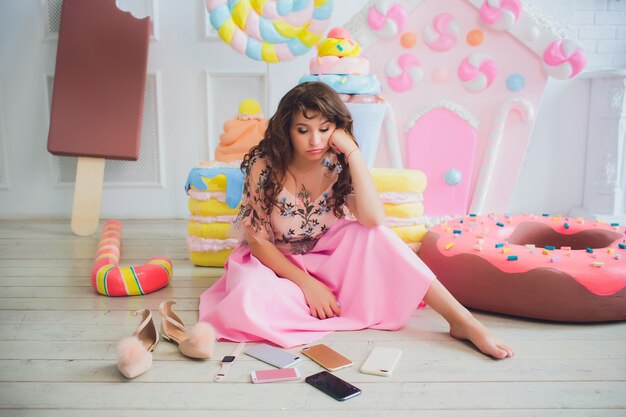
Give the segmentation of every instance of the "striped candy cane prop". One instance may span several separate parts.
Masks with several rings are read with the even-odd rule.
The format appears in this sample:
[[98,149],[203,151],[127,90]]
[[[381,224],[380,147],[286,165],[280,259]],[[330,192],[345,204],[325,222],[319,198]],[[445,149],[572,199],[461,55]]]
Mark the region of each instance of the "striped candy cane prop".
[[534,110],[532,105],[528,100],[517,98],[507,100],[501,108],[498,114],[494,120],[494,127],[491,132],[489,137],[489,141],[485,150],[478,180],[470,208],[470,213],[483,214],[484,206],[488,191],[491,185],[494,168],[504,130],[505,123],[511,111],[516,110],[520,112],[524,123],[530,122],[534,117]]
[[151,258],[146,264],[133,267],[119,267],[121,240],[121,225],[119,221],[111,220],[104,223],[95,261],[92,267],[91,275],[92,285],[100,294],[110,296],[118,296],[141,295],[150,293],[167,286],[172,276],[172,264],[169,259],[160,257]]

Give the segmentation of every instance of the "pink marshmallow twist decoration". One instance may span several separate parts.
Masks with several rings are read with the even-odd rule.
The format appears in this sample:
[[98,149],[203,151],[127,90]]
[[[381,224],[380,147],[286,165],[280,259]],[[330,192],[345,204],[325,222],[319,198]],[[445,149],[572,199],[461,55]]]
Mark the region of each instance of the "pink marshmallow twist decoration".
[[586,57],[582,49],[581,45],[574,41],[566,39],[561,39],[552,42],[545,50],[543,56],[543,63],[545,68],[550,76],[557,79],[568,79],[573,77],[580,73],[584,68],[586,64]]
[[464,87],[469,91],[475,93],[479,93],[492,85],[497,75],[497,67],[494,60],[490,56],[479,53],[474,53],[465,58],[460,65],[457,73],[459,78],[462,82]]
[[400,92],[404,92],[410,89],[419,83],[423,77],[423,71],[421,63],[415,55],[406,53],[388,63],[385,70],[388,85],[393,91]]
[[407,14],[405,7],[402,4],[388,0],[379,0],[369,9],[367,19],[370,27],[379,38],[392,38],[394,37],[403,30],[406,22]]
[[509,30],[517,21],[522,11],[522,7],[521,0],[485,0],[480,9],[479,15],[483,23],[492,29],[497,30]]
[[431,23],[425,26],[422,32],[422,38],[426,45],[432,50],[438,52],[443,52],[451,49],[456,45],[460,32],[460,27],[457,21],[451,13],[442,13],[435,16]]

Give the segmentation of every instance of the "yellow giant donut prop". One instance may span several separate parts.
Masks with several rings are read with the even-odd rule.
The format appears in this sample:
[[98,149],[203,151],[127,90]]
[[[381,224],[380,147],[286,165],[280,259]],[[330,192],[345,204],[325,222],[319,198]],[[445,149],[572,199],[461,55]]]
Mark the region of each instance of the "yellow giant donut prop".
[[206,0],[206,5],[210,15],[210,21],[221,39],[237,51],[253,59],[272,63],[290,60],[305,53],[321,39],[329,23],[333,5],[333,0]]
[[110,296],[120,296],[141,295],[151,293],[168,285],[172,275],[172,262],[166,258],[153,258],[143,265],[132,267],[119,267],[121,240],[121,225],[119,221],[109,220],[104,225],[98,247],[96,258],[92,268],[91,275],[92,285],[100,294]]

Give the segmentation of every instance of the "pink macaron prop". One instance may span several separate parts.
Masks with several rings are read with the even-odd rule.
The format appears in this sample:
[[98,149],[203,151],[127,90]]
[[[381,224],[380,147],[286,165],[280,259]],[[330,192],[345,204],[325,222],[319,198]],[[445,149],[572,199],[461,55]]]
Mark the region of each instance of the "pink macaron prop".
[[424,28],[422,32],[422,38],[425,44],[432,50],[436,52],[443,52],[452,49],[457,43],[460,33],[460,27],[458,22],[451,13],[440,13],[428,24]]
[[551,77],[558,79],[568,79],[573,77],[580,73],[584,68],[586,64],[586,57],[582,49],[581,45],[574,41],[567,39],[560,39],[552,42],[545,50],[543,56],[543,63],[546,70]]
[[485,54],[477,53],[473,53],[464,59],[459,66],[457,74],[463,85],[467,90],[473,93],[478,93],[483,91],[492,85],[497,75],[497,67],[493,58]]
[[389,62],[385,69],[386,79],[389,86],[393,91],[400,92],[405,92],[411,89],[421,81],[424,75],[421,63],[415,55],[408,53],[404,53],[397,58]]
[[407,14],[405,7],[401,4],[397,2],[389,0],[378,0],[369,9],[367,17],[368,25],[378,37],[387,39],[392,38],[401,33],[404,28],[406,22]]
[[522,7],[521,0],[485,0],[482,5],[479,13],[481,21],[487,26],[495,30],[509,30],[516,24],[522,11]]

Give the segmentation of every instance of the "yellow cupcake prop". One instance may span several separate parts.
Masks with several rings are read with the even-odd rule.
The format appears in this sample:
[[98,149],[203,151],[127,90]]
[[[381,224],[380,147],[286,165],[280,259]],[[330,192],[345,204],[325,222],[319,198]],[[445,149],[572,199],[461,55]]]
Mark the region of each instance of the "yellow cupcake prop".
[[264,116],[260,104],[254,99],[249,98],[244,100],[239,104],[238,113],[235,118],[225,121],[223,127],[223,133],[220,134],[219,143],[215,151],[215,161],[226,162],[241,161],[251,148],[259,143],[263,137],[267,128],[268,121]]

